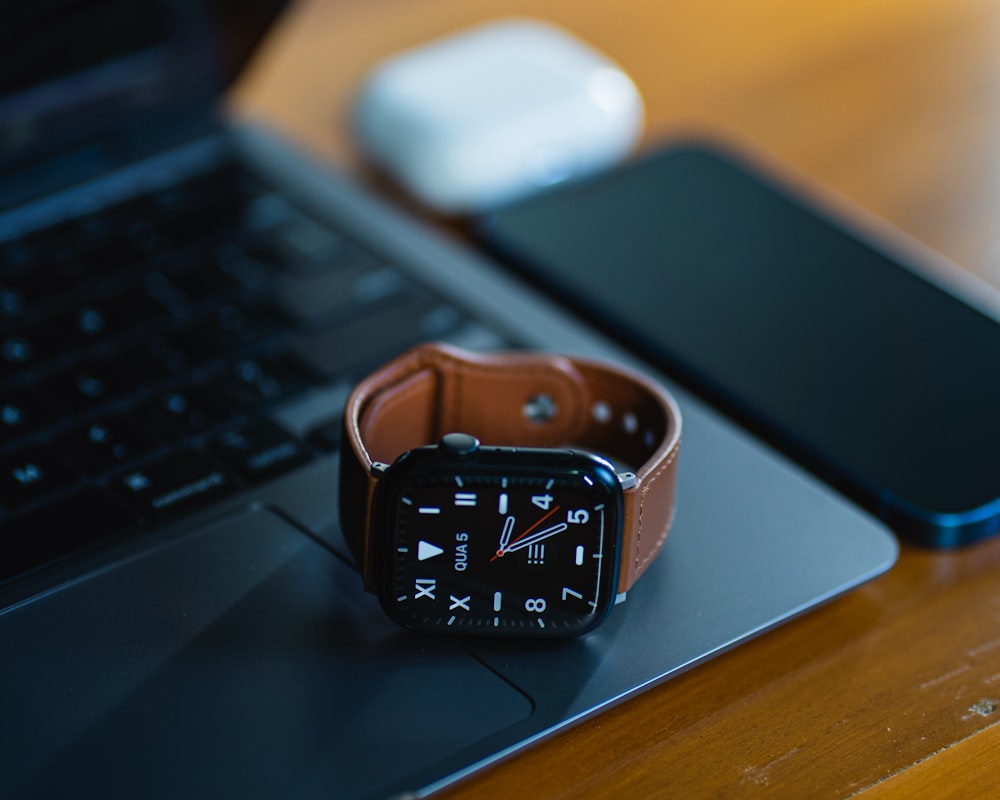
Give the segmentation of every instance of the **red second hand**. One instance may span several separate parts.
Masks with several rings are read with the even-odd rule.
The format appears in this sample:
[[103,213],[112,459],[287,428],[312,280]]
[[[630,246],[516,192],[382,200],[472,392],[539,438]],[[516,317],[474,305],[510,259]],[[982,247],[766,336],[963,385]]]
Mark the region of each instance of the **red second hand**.
[[507,548],[497,551],[490,559],[491,562],[504,555],[507,549],[518,541],[522,539],[534,530],[553,514],[561,508],[557,505],[550,510],[527,529],[515,538],[508,542]]

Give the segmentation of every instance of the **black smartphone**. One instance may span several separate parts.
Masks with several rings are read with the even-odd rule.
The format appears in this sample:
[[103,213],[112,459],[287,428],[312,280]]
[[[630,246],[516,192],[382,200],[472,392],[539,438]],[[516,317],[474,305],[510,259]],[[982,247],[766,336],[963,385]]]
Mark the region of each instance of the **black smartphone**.
[[495,212],[476,226],[479,237],[508,265],[670,375],[884,518],[898,532],[928,546],[954,546],[994,534],[1000,525],[1000,323],[983,308],[974,308],[889,251],[893,248],[859,234],[769,172],[716,146],[689,143],[670,148],[595,179],[554,189]]

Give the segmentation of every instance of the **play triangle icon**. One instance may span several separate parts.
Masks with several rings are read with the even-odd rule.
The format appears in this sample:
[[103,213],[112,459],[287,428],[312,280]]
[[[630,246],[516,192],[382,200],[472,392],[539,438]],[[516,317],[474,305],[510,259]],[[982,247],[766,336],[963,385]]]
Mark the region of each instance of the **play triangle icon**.
[[437,556],[443,553],[443,549],[430,543],[420,540],[418,546],[418,560],[423,561]]

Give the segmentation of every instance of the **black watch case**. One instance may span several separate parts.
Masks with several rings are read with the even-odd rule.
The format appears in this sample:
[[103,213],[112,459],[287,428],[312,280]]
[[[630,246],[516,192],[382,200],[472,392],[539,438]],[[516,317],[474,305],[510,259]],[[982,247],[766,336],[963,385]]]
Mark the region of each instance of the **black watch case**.
[[622,487],[613,466],[601,457],[576,450],[481,446],[473,436],[457,433],[447,435],[437,444],[404,452],[392,465],[375,464],[376,482],[369,554],[385,567],[376,590],[386,614],[401,626],[422,632],[505,637],[562,638],[588,633],[604,621],[616,599],[623,509]]

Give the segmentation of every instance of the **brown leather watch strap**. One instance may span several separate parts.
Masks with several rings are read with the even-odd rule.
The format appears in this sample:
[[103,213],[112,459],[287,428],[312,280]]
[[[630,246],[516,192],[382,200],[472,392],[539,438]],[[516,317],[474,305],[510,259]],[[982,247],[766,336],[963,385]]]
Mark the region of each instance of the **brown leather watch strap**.
[[672,396],[662,386],[634,372],[597,362],[534,352],[473,353],[437,343],[415,347],[362,381],[349,396],[345,410],[345,442],[342,450],[341,515],[349,545],[368,579],[373,565],[366,563],[369,510],[374,482],[371,474],[373,462],[391,463],[409,449],[438,442],[446,432],[464,432],[475,436],[487,445],[534,447],[573,446],[603,455],[635,472],[635,483],[624,490],[624,513],[619,592],[628,590],[662,547],[673,518],[676,469],[681,427],[680,412]]

